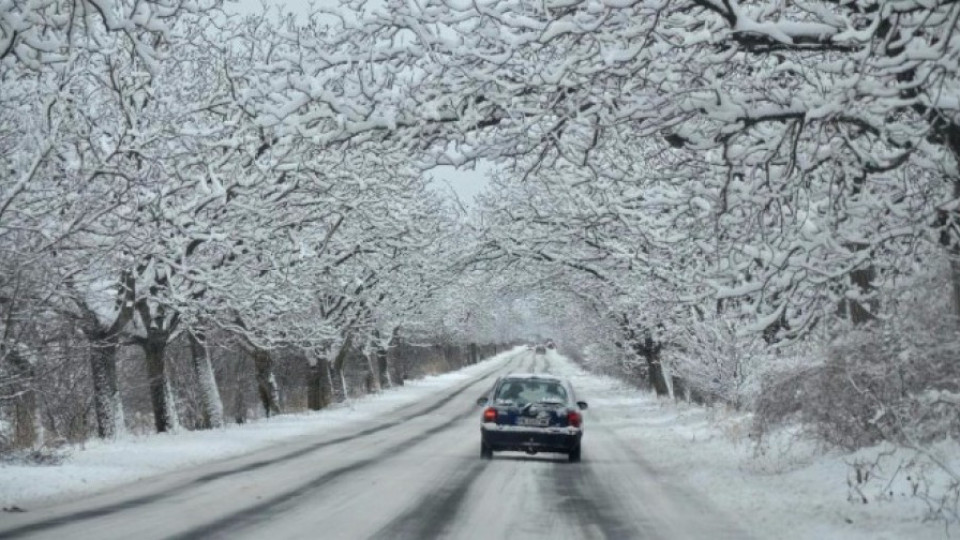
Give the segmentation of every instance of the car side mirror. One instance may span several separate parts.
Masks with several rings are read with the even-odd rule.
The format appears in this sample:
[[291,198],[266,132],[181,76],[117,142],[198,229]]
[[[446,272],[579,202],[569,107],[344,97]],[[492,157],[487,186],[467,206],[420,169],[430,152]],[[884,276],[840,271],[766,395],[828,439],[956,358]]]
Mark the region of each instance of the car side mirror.
[[486,396],[482,396],[476,400],[476,405],[481,406],[486,405],[488,401],[488,399]]
[[577,403],[578,407],[582,410],[586,410],[588,407],[588,403],[584,401],[578,401]]

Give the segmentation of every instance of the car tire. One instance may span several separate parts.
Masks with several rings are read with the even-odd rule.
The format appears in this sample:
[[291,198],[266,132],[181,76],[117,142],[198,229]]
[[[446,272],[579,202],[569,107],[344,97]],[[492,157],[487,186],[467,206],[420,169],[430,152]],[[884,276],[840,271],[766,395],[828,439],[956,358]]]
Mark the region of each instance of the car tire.
[[482,459],[488,460],[493,458],[493,449],[488,445],[482,442],[481,443],[481,450],[480,455]]
[[568,453],[568,458],[570,463],[576,463],[581,461],[581,448],[580,444],[576,444],[578,445]]

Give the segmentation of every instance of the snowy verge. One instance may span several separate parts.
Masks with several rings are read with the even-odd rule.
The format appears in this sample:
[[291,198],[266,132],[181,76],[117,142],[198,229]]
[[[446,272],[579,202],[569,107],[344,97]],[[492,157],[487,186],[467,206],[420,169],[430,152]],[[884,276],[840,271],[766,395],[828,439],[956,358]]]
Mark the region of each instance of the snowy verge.
[[285,414],[240,425],[231,424],[222,429],[206,431],[182,431],[172,434],[128,435],[112,441],[94,441],[67,449],[66,459],[59,465],[0,464],[0,507],[18,506],[23,507],[66,499],[201,464],[244,455],[303,436],[351,426],[359,422],[375,421],[378,417],[435,395],[441,394],[494,368],[524,349],[516,348],[457,371],[405,382],[404,386],[354,400],[342,406],[321,411]]
[[[787,433],[758,447],[750,438],[750,416],[731,411],[701,407],[660,399],[651,393],[641,391],[613,378],[593,375],[558,354],[551,352],[551,371],[570,378],[580,398],[588,402],[587,426],[594,415],[597,423],[610,430],[656,472],[658,477],[688,487],[735,520],[755,537],[788,540],[873,540],[958,538],[956,529],[948,535],[943,523],[922,521],[928,505],[910,493],[913,483],[919,482],[916,468],[908,469],[914,455],[907,451],[884,448],[867,449],[853,454],[821,451],[810,442]],[[960,447],[954,442],[927,449],[957,468],[960,464]],[[950,480],[942,472],[928,467],[922,472],[926,482],[942,485]],[[857,485],[854,463],[864,464],[873,471],[870,480]],[[879,468],[870,467],[880,454],[884,454]],[[585,446],[585,461],[589,461],[589,446]],[[861,487],[868,502],[857,494]]]

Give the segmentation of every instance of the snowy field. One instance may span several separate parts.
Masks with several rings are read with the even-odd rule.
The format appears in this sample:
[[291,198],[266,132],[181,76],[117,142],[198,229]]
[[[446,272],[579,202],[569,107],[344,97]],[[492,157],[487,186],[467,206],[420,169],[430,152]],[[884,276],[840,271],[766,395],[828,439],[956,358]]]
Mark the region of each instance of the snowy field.
[[[728,412],[672,403],[641,392],[614,379],[588,374],[560,355],[550,352],[545,359],[550,372],[571,377],[580,397],[591,404],[586,416],[585,463],[590,464],[590,429],[606,431],[627,444],[642,468],[658,479],[700,494],[756,538],[801,539],[950,539],[942,524],[921,521],[925,506],[919,498],[906,496],[910,486],[906,472],[864,484],[861,489],[869,501],[865,505],[848,485],[853,470],[849,464],[858,459],[874,459],[877,449],[857,455],[822,454],[810,445],[784,439],[770,442],[759,455],[748,437],[748,418]],[[443,396],[512,359],[516,353],[508,352],[460,371],[409,382],[405,386],[337,408],[309,414],[292,414],[221,430],[125,438],[112,443],[97,442],[72,450],[62,466],[3,466],[0,470],[0,502],[5,506],[29,507],[69,498],[210,462],[250,453],[268,447],[287,444],[326,431],[333,437],[358,426],[373,426],[383,415],[432,397]],[[906,457],[895,454],[885,458],[886,472],[891,475]],[[956,462],[957,450],[954,446],[933,449],[940,455]],[[927,479],[944,480],[927,470]]]

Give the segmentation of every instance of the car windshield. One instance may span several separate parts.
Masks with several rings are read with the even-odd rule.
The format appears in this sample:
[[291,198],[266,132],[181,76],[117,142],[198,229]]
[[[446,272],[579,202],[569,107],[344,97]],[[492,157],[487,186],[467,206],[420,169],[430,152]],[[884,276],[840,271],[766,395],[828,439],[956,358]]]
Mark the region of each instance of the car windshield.
[[530,403],[566,403],[568,393],[561,383],[554,381],[532,380],[507,380],[499,389],[496,396],[496,402],[501,403],[523,404]]

